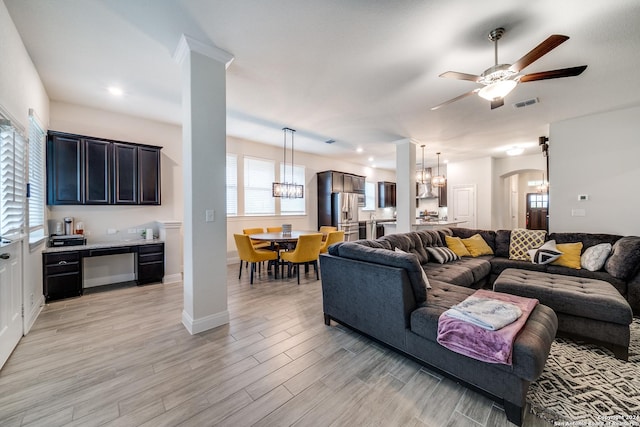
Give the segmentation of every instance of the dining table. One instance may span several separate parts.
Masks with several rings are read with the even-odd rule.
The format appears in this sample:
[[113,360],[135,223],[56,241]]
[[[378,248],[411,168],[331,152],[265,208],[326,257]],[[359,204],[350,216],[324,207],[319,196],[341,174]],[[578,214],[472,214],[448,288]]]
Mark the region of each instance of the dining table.
[[281,276],[284,277],[284,263],[281,262],[280,257],[280,249],[291,250],[295,247],[299,237],[303,235],[316,234],[320,233],[319,231],[301,230],[293,230],[289,233],[279,232],[274,232],[251,234],[250,236],[252,240],[259,241],[270,242],[270,249],[276,251],[278,255],[275,271],[276,280],[278,275],[278,267],[281,267]]

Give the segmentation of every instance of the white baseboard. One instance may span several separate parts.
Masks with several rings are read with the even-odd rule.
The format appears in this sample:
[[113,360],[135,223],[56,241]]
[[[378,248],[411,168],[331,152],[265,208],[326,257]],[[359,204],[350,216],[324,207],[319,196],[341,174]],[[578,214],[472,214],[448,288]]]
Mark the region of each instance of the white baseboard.
[[123,274],[103,277],[99,277],[90,279],[85,279],[83,282],[83,287],[87,288],[105,285],[130,281],[135,281],[135,273],[126,273],[128,274]]
[[41,295],[39,299],[35,303],[32,309],[28,314],[28,318],[24,319],[24,323],[23,328],[24,328],[23,335],[27,335],[44,307],[45,303],[44,295]]
[[165,275],[163,278],[162,283],[164,284],[168,284],[180,282],[183,280],[182,273],[176,273],[178,274]]
[[218,313],[217,313],[194,320],[187,312],[183,310],[182,315],[182,322],[191,335],[206,331],[229,323],[229,314],[228,310]]

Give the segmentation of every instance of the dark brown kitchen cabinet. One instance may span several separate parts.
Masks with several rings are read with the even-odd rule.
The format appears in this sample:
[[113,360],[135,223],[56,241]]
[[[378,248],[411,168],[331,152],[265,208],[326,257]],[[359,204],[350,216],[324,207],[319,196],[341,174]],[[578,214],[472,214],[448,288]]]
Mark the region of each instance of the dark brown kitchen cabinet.
[[141,204],[156,205],[161,204],[160,147],[123,142],[50,131],[47,140],[47,204],[52,205]]
[[47,301],[83,295],[83,288],[82,273],[80,252],[75,251],[60,253],[43,253],[43,288],[45,299]]
[[72,205],[84,203],[83,179],[83,160],[82,156],[83,150],[83,142],[81,138],[72,136],[62,135],[50,135],[47,141],[47,154],[46,158],[47,166],[47,203],[51,205]]
[[160,204],[160,169],[160,150],[153,147],[138,147],[138,163],[139,185],[139,203],[156,205]]
[[138,204],[138,151],[136,146],[124,143],[113,143],[114,163],[114,204]]
[[105,141],[95,140],[84,140],[84,194],[84,204],[109,204],[111,201],[111,187],[110,183],[111,171],[111,143]]
[[381,208],[392,207],[396,207],[396,183],[393,182],[381,181],[378,184],[378,207]]

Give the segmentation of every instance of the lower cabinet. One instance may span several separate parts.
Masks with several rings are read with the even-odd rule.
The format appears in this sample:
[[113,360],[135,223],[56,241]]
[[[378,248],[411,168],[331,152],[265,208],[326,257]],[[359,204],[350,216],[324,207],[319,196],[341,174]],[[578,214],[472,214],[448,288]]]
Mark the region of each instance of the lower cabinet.
[[43,277],[44,295],[46,301],[71,297],[82,295],[83,291],[81,260],[80,252],[76,251],[71,252],[57,253],[43,253]]
[[158,244],[153,244],[143,245],[138,248],[138,252],[136,258],[136,276],[137,284],[139,285],[157,282],[161,282],[164,275],[164,243],[160,243]]

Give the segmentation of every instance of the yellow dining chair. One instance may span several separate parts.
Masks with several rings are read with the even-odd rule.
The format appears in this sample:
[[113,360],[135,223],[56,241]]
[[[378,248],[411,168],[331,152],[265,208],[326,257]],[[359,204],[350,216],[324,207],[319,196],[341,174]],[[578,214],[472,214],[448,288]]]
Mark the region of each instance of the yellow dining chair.
[[245,261],[251,264],[250,275],[250,284],[253,285],[253,278],[257,263],[265,261],[276,261],[278,257],[277,252],[264,249],[255,249],[252,244],[250,237],[246,234],[234,234],[234,237],[239,257],[241,261],[240,264],[239,279],[241,278],[242,266],[242,262]]
[[276,226],[278,227],[267,227],[267,232],[270,233],[282,232],[282,227],[280,226]]
[[300,272],[300,264],[305,264],[309,263],[313,264],[317,278],[319,281],[318,260],[322,238],[322,234],[318,233],[316,234],[301,235],[298,239],[295,250],[288,252],[283,252],[280,256],[282,260],[288,262],[288,273],[290,276],[292,267],[294,264],[296,267],[298,284],[299,284]]
[[329,233],[333,231],[337,231],[337,227],[333,226],[321,226],[319,230],[319,232],[323,234],[323,236],[322,240],[324,241],[327,239],[328,233]]
[[336,243],[344,241],[344,231],[332,231],[334,232],[329,232],[327,237],[325,241],[321,243],[320,253],[327,253],[328,249],[329,246],[335,243]]

